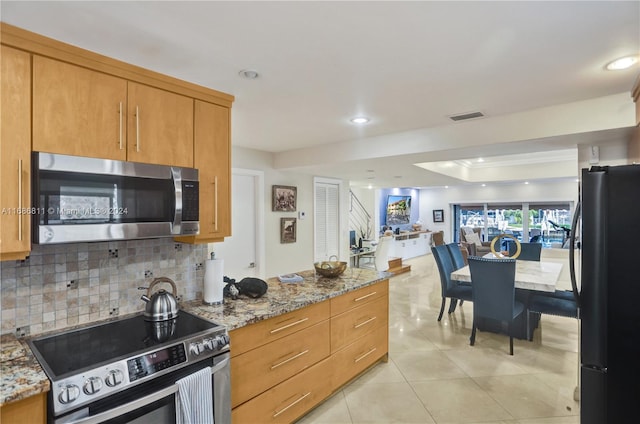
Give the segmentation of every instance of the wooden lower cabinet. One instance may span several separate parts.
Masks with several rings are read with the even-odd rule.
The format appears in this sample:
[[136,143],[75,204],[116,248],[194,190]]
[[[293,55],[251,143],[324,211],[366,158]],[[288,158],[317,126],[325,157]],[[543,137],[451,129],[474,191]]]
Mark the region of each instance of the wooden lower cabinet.
[[297,374],[312,365],[328,357],[330,353],[329,330],[329,320],[320,323],[283,338],[277,343],[265,345],[232,359],[231,369],[232,387],[232,407],[240,404],[276,385],[282,381]]
[[388,352],[388,326],[379,328],[365,337],[360,338],[345,348],[331,355],[332,368],[334,371],[331,375],[331,382],[333,387],[340,387],[365,370],[380,359],[385,359]]
[[42,393],[24,399],[6,404],[0,407],[0,423],[7,424],[42,424],[46,423],[46,393]]
[[232,423],[290,423],[303,415],[308,411],[328,397],[332,392],[330,381],[327,377],[332,372],[330,359],[325,359],[300,373],[236,408],[232,412]]
[[230,332],[232,357],[231,362],[232,418],[233,424],[289,423],[299,418],[319,404],[346,383],[381,359],[386,361],[388,350],[388,279],[314,305],[235,330]]

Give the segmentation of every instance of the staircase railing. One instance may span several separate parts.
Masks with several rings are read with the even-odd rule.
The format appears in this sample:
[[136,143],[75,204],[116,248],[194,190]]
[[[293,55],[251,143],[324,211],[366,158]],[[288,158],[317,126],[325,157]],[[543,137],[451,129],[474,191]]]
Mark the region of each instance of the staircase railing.
[[373,232],[372,218],[355,194],[350,189],[349,228],[356,231],[356,241],[359,239],[370,240],[372,236]]

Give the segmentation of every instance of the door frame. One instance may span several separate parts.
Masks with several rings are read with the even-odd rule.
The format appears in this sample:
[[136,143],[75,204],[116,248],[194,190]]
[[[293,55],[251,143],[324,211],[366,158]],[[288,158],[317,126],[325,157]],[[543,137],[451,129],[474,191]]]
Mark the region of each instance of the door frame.
[[[255,192],[255,216],[256,220],[255,225],[256,249],[256,274],[258,278],[265,278],[266,267],[264,227],[265,225],[265,208],[263,207],[265,200],[264,177],[264,171],[241,168],[232,168],[232,185],[234,175],[250,176],[254,178]],[[232,220],[233,223],[233,215]]]

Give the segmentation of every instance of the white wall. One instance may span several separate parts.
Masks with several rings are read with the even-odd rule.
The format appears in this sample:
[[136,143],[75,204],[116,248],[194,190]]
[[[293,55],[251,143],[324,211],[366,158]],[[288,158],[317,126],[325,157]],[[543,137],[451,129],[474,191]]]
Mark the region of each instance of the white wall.
[[[314,230],[313,195],[314,191],[313,180],[315,176],[277,170],[273,168],[273,154],[266,152],[238,147],[233,147],[232,156],[232,167],[237,168],[260,170],[264,172],[264,199],[265,223],[264,233],[265,255],[264,277],[269,278],[281,274],[313,269],[314,255]],[[272,185],[285,185],[297,187],[297,212],[272,212]],[[297,217],[297,241],[294,243],[280,244],[280,218]],[[340,200],[346,205],[343,209],[343,216],[345,239],[345,246],[348,246],[348,207],[347,203],[349,186],[344,182]],[[348,260],[348,254],[345,247],[341,256],[341,260]],[[299,211],[307,212],[304,220],[299,219]],[[242,199],[231,199],[235,202],[242,202]]]

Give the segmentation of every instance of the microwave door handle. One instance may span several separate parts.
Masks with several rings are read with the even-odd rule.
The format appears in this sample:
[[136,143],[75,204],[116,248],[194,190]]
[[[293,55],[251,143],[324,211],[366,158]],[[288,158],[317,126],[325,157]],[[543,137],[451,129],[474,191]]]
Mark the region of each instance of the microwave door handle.
[[172,228],[172,234],[181,234],[182,212],[183,207],[182,196],[182,186],[181,169],[177,168],[171,167],[172,179],[173,179],[175,196],[174,213],[174,218]]

